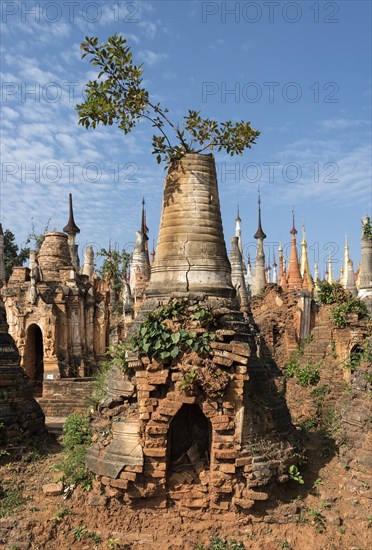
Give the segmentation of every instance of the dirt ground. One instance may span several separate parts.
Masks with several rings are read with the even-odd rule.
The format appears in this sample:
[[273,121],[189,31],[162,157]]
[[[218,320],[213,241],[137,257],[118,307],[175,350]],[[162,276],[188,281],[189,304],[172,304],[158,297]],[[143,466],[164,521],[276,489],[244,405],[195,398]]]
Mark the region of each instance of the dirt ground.
[[256,508],[248,513],[215,513],[187,510],[180,513],[173,506],[162,510],[144,509],[130,509],[115,499],[107,499],[98,486],[87,492],[79,488],[65,501],[62,495],[45,497],[41,486],[50,481],[54,481],[57,474],[50,467],[61,459],[62,450],[57,440],[50,439],[43,455],[36,452],[24,452],[23,457],[4,457],[0,469],[0,488],[3,492],[10,489],[22,495],[23,503],[13,511],[0,509],[0,548],[16,550],[31,549],[113,549],[117,548],[166,550],[199,548],[202,543],[206,549],[212,535],[243,542],[246,549],[272,550],[281,548],[298,550],[317,549],[367,550],[372,547],[372,520],[370,480],[363,471],[352,469],[352,449],[340,447],[337,451],[327,436],[314,432],[307,435],[308,460],[301,472],[305,482],[302,486],[294,480],[273,490],[269,501],[255,504]]

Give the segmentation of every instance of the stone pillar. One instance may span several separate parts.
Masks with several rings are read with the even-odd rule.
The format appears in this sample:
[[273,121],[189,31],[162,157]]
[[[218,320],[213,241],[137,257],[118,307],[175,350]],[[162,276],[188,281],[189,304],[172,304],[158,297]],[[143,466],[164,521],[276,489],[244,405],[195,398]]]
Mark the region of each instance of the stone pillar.
[[37,265],[37,252],[34,250],[30,250],[29,255],[29,265],[30,273]]
[[102,356],[105,354],[107,347],[107,340],[106,336],[107,332],[107,325],[106,304],[104,300],[96,304],[94,319],[94,351],[97,356]]
[[88,356],[94,356],[94,308],[95,304],[94,297],[94,291],[91,287],[87,292],[87,297],[85,303],[85,328],[86,340],[87,352]]
[[311,334],[311,296],[307,291],[303,291],[299,293],[298,305],[300,312],[300,323],[299,334],[300,340],[302,340]]
[[275,261],[274,260],[273,267],[273,272],[272,279],[272,283],[277,284],[278,280],[277,275],[277,265]]
[[[136,240],[131,259],[130,264],[130,281],[131,293],[136,294],[137,287],[142,285],[138,283],[140,278],[143,278],[148,281],[150,277],[150,272],[148,258],[148,254],[146,250],[145,241],[145,235],[140,231],[136,231]],[[142,275],[139,277],[139,273]]]
[[94,271],[94,254],[93,249],[91,245],[87,245],[84,255],[84,263],[83,267],[82,274],[88,276],[90,281],[92,279]]
[[257,240],[256,263],[255,263],[253,279],[252,290],[252,295],[254,296],[258,294],[265,287],[266,283],[265,262],[265,258],[263,242],[263,238],[258,238]]
[[238,236],[231,237],[231,251],[230,255],[231,273],[232,284],[233,284],[236,290],[241,310],[246,311],[248,306],[247,291],[245,281],[242,255],[239,246],[239,240]]
[[369,235],[365,232],[368,227],[371,228],[371,219],[367,216],[362,218],[361,252],[361,257],[359,281],[359,288],[358,297],[365,302],[370,311],[372,311],[372,241]]
[[225,296],[234,296],[234,288],[231,281],[231,269],[227,254],[223,233],[215,164],[213,155],[187,154],[181,159],[175,161],[171,164],[166,178],[156,258],[151,271],[151,280],[146,292],[147,296],[163,296],[175,292],[206,292],[210,295]]
[[354,273],[353,263],[351,259],[348,259],[348,264],[347,266],[346,279],[344,274],[345,285],[345,288],[355,296],[357,295],[357,291]]
[[70,316],[70,329],[71,331],[70,336],[71,340],[70,342],[73,355],[80,356],[82,355],[82,344],[80,331],[79,314],[79,303],[76,296],[74,301],[71,303]]

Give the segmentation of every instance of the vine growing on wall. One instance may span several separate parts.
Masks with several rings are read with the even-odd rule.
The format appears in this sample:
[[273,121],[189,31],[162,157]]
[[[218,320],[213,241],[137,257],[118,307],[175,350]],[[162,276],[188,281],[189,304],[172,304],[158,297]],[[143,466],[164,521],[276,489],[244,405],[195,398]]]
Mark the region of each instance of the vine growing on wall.
[[206,306],[190,306],[188,299],[174,299],[165,305],[148,314],[134,336],[126,342],[120,342],[115,346],[111,346],[107,353],[110,358],[107,364],[121,368],[125,372],[128,368],[127,353],[136,353],[140,356],[147,356],[151,359],[155,359],[166,364],[178,359],[183,353],[194,352],[209,352],[211,342],[215,341],[214,323],[215,321],[211,309]]
[[[211,311],[204,307],[198,309],[190,315],[187,314],[187,308],[188,302],[185,298],[184,300],[173,300],[168,304],[159,308],[153,312],[148,314],[147,318],[142,324],[136,336],[131,340],[130,345],[132,350],[156,359],[164,360],[169,359],[175,359],[179,356],[181,352],[193,351],[198,352],[208,352],[210,349],[210,344],[215,338],[215,333],[207,330],[198,331],[197,328],[201,328],[212,321]],[[182,327],[186,324],[187,319],[196,327],[186,330]]]
[[159,364],[163,368],[171,368],[177,364],[177,368],[183,375],[179,389],[183,392],[194,392],[198,388],[211,398],[222,397],[232,376],[216,364],[210,356],[212,345],[216,338],[217,323],[213,308],[203,303],[191,303],[187,297],[179,299],[172,299],[168,304],[160,306],[154,311],[148,314],[133,336],[125,342],[121,342],[116,346],[111,346],[107,353],[109,357],[107,364],[108,368],[115,366],[130,374],[130,360],[145,357]]

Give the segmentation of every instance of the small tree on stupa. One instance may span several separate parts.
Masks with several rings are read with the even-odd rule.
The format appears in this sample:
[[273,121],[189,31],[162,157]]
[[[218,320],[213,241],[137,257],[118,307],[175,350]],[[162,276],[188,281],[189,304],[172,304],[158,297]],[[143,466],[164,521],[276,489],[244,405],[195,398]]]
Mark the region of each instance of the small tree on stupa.
[[148,91],[142,86],[142,64],[134,66],[132,52],[123,36],[116,34],[108,38],[106,43],[99,45],[97,37],[86,37],[81,46],[83,59],[88,57],[90,63],[98,69],[97,79],[88,81],[85,91],[86,100],[76,106],[79,117],[79,124],[87,128],[95,128],[98,124],[109,125],[116,124],[126,134],[130,133],[135,126],[144,119],[150,122],[156,131],[152,138],[152,152],[156,157],[158,163],[164,161],[168,164],[171,160],[178,159],[189,153],[201,153],[209,150],[224,151],[232,156],[241,155],[255,143],[260,132],[251,127],[250,122],[239,122],[227,121],[222,123],[209,118],[202,118],[199,111],[189,110],[180,127],[170,120],[167,108],[151,101]]

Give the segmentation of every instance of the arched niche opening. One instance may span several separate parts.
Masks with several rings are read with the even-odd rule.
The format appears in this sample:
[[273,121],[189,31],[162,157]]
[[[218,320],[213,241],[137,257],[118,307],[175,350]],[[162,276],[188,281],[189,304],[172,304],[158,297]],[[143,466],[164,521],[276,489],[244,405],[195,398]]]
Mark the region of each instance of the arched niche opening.
[[169,427],[167,452],[168,472],[178,472],[190,470],[197,473],[209,467],[210,460],[211,438],[211,424],[198,405],[184,404],[172,419]]
[[44,369],[44,365],[43,361],[44,357],[43,340],[42,332],[39,326],[35,324],[33,324],[28,327],[26,337],[26,342],[24,360],[24,364],[25,372],[29,377],[34,389],[34,396],[38,397],[42,396]]
[[349,355],[350,363],[352,367],[359,363],[361,358],[361,357],[365,351],[363,347],[359,344],[355,344],[351,349]]

